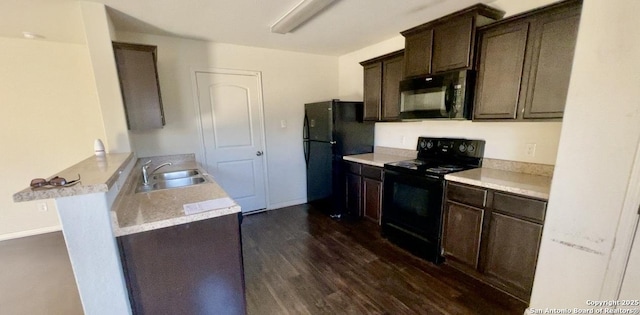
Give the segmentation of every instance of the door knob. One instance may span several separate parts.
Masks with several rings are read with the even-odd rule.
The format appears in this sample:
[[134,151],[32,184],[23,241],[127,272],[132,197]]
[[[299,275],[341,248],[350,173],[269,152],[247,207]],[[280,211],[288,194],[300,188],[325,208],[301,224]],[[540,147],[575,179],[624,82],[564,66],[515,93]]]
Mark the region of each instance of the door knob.
[[263,151],[257,151],[256,154],[258,156],[262,156],[263,155]]

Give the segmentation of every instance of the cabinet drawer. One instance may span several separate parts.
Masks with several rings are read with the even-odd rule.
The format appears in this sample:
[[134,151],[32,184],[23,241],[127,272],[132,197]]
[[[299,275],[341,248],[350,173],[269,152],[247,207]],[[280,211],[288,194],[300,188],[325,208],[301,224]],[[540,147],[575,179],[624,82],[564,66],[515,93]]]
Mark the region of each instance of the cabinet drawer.
[[460,185],[449,182],[447,186],[447,199],[470,205],[482,208],[486,205],[487,190],[482,188],[478,188]]
[[515,215],[524,218],[536,221],[542,223],[545,217],[546,207],[547,202],[543,201],[496,192],[495,192],[493,200],[493,209],[506,213]]
[[378,167],[370,166],[366,165],[362,165],[361,172],[362,176],[379,181],[382,181],[383,177],[383,169]]
[[345,167],[347,172],[352,173],[359,175],[361,174],[361,164],[352,162],[345,162]]

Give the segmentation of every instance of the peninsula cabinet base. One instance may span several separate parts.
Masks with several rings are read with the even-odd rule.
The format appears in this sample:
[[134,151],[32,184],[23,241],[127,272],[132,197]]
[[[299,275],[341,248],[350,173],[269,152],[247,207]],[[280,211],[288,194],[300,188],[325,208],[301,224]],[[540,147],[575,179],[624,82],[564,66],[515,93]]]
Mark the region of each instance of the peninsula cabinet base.
[[214,218],[125,236],[117,238],[133,314],[246,314],[245,294],[239,220],[237,213]]

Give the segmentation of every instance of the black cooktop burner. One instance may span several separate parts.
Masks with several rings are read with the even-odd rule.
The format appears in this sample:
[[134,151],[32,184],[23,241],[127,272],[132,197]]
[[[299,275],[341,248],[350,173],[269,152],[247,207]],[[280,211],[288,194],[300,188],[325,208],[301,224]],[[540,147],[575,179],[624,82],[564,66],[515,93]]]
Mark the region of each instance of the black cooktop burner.
[[416,159],[414,160],[409,160],[390,163],[385,165],[389,168],[404,170],[421,174],[428,174],[441,175],[459,171],[469,168],[461,165],[442,164],[438,164],[438,162],[430,162],[422,160]]
[[420,137],[417,145],[418,158],[413,160],[407,160],[385,164],[385,168],[392,169],[402,172],[406,172],[410,174],[427,175],[434,175],[441,177],[447,174],[481,166],[484,147],[484,141],[480,140],[459,139],[445,138],[432,138]]
[[444,166],[439,166],[426,169],[426,172],[431,173],[442,174],[446,174],[454,172],[461,171],[465,169],[463,166],[443,165]]

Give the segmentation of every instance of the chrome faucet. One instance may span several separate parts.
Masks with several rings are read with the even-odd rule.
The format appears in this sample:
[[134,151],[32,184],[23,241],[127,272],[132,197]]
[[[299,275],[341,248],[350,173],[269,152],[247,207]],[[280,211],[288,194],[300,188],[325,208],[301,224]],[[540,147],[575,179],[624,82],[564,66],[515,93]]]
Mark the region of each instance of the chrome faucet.
[[165,166],[169,166],[173,164],[169,162],[168,163],[164,163],[158,166],[151,171],[149,173],[148,169],[151,162],[151,160],[150,160],[143,164],[142,169],[143,185],[148,185],[149,183],[149,177],[159,169]]

